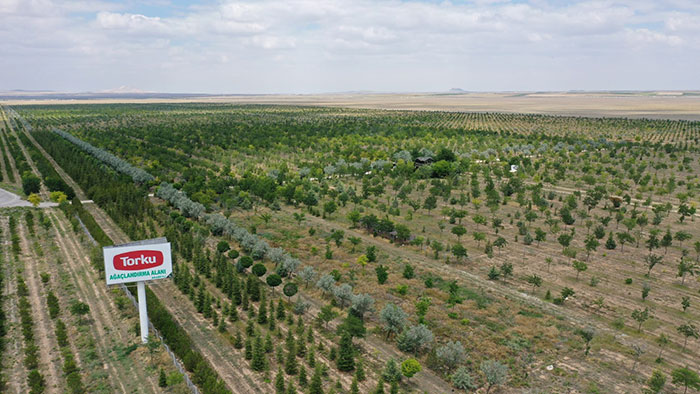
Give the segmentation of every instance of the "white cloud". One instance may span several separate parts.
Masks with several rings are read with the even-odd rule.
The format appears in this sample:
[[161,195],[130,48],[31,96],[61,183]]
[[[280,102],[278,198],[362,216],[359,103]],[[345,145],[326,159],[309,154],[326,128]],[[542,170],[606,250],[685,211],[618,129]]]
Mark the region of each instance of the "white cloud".
[[[158,12],[158,2],[149,2],[148,13],[131,2],[119,4],[92,0],[0,0],[0,57],[10,59],[0,64],[0,70],[9,80],[0,80],[0,88],[48,88],[78,90],[101,90],[123,85],[135,86],[134,74],[149,84],[141,89],[177,91],[319,91],[364,89],[387,90],[431,90],[460,86],[470,89],[494,89],[645,88],[644,84],[664,85],[664,77],[657,71],[663,66],[679,80],[674,64],[700,62],[700,9],[696,2],[683,0],[585,0],[581,1],[533,0],[518,3],[507,0],[480,0],[466,3],[383,0],[265,0],[221,1],[180,8],[175,12]],[[69,70],[100,68],[101,72],[87,72],[77,87],[42,76],[41,70],[59,66]],[[624,72],[624,65],[636,66],[642,59],[658,72],[643,78]],[[620,78],[597,79],[588,70],[606,66]],[[667,88],[700,88],[697,74],[688,72],[686,86],[671,86]],[[602,86],[612,80],[624,82],[624,86]],[[232,73],[246,78],[231,78]]]
[[673,46],[680,46],[683,42],[682,38],[676,35],[670,35],[646,29],[636,29],[627,31],[627,38],[631,44],[636,46],[641,45],[656,44],[658,43]]
[[119,29],[134,32],[165,32],[169,30],[167,25],[158,17],[148,17],[143,15],[126,13],[122,14],[109,12],[99,12],[96,17],[96,21],[99,26],[106,29]]

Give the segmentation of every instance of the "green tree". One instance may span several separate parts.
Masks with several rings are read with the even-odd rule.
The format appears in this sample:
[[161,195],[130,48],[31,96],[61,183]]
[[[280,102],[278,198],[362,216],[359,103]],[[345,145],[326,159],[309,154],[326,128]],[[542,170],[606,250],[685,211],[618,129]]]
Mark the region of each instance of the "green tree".
[[467,231],[466,228],[460,225],[456,225],[458,226],[454,226],[451,230],[451,233],[457,236],[458,240],[462,237],[461,236],[465,235]]
[[584,271],[586,271],[588,267],[587,266],[584,262],[576,260],[574,260],[572,264],[573,268],[577,271],[576,280],[580,279],[579,278],[579,274]]
[[681,301],[681,305],[684,313],[686,312],[687,308],[691,307],[690,306],[690,297],[686,296],[683,296]]
[[35,208],[38,207],[41,201],[41,197],[36,193],[33,193],[28,196],[28,200]]
[[676,385],[684,386],[684,394],[687,393],[688,387],[696,390],[700,390],[700,378],[697,372],[691,370],[687,367],[682,368],[678,368],[673,370],[671,375],[672,377],[672,383]]
[[609,236],[605,244],[605,248],[609,250],[613,250],[616,249],[617,244],[614,239],[613,234],[614,233],[610,232]]
[[592,251],[595,251],[600,244],[598,240],[593,236],[591,236],[587,238],[585,242],[585,246],[587,254],[587,260],[588,260]]
[[251,368],[255,371],[260,372],[264,370],[266,365],[265,359],[263,343],[262,339],[260,335],[256,336],[253,348],[253,354],[251,364]]
[[678,327],[677,328],[678,333],[684,336],[684,340],[683,351],[685,351],[688,339],[692,337],[692,338],[699,339],[700,335],[696,326],[690,323],[686,323],[688,324],[683,324]]
[[650,277],[650,273],[653,268],[658,264],[662,263],[663,259],[662,256],[657,255],[653,254],[648,254],[650,255],[645,256],[645,261],[647,265],[648,271],[646,275],[648,277]]
[[645,301],[648,296],[651,289],[651,286],[648,284],[650,283],[645,282],[642,286],[642,300]]
[[274,289],[282,283],[282,278],[277,274],[274,273],[269,275],[266,278],[266,283],[273,289],[273,293],[274,293]]
[[355,228],[359,222],[361,218],[361,216],[360,212],[356,210],[352,210],[347,214],[347,218],[352,224],[352,228]]
[[354,253],[355,251],[356,246],[360,244],[361,242],[361,238],[354,236],[349,236],[348,239],[352,245],[352,247],[351,252]]
[[575,291],[572,289],[568,287],[564,287],[561,291],[560,294],[562,302],[562,303],[568,299],[568,298],[573,296],[574,294],[575,296]]
[[350,392],[352,394],[359,394],[359,389],[358,382],[357,378],[353,378],[351,385]]
[[345,372],[351,371],[355,369],[354,355],[354,351],[352,343],[352,337],[348,331],[344,331],[341,337],[339,348],[338,356],[336,362],[338,370]]
[[409,379],[422,370],[420,363],[414,358],[410,358],[406,360],[401,364],[401,371],[403,375]]
[[487,275],[489,280],[498,280],[500,277],[501,273],[499,269],[496,267],[494,266],[493,265]]
[[362,360],[358,360],[356,364],[355,379],[358,381],[362,381],[366,380],[366,375],[364,370],[364,366]]
[[513,275],[513,267],[512,263],[506,262],[504,262],[500,267],[500,271],[502,276],[505,282],[509,277]]
[[291,297],[298,293],[298,288],[296,284],[292,282],[287,282],[283,288],[283,292],[288,298],[291,302]]
[[686,259],[682,257],[678,265],[678,271],[677,276],[682,278],[681,286],[683,285],[687,274],[690,274],[692,276],[700,275],[700,267],[697,262]]
[[403,330],[405,326],[407,318],[407,314],[400,307],[388,302],[380,313],[380,320],[383,324],[383,328],[387,333],[387,339],[391,335],[397,334]]
[[424,200],[423,208],[427,210],[429,212],[437,207],[437,198],[433,195],[429,195],[431,196],[426,197],[425,202]]
[[388,276],[388,272],[387,268],[380,264],[380,265],[375,268],[376,276],[377,276],[377,280],[379,284],[384,284],[387,280]]
[[505,383],[507,379],[508,371],[508,367],[495,360],[487,360],[481,363],[480,368],[485,377],[487,384],[487,389],[486,393],[489,393],[492,387],[497,385],[501,385]]
[[277,374],[275,380],[275,386],[276,394],[285,394],[285,385],[284,374],[281,367],[279,365]]
[[328,328],[328,323],[334,319],[338,316],[338,312],[337,312],[333,309],[332,305],[328,304],[330,305],[323,306],[320,310],[317,317],[318,317],[319,321],[323,322],[326,329]]
[[323,206],[323,210],[325,215],[329,217],[337,210],[337,206],[335,202],[332,200],[328,200]]
[[587,327],[577,331],[577,334],[582,337],[586,345],[585,352],[586,357],[589,353],[590,349],[590,343],[594,337],[595,336],[595,332],[591,327]]
[[288,350],[285,361],[285,373],[289,375],[294,375],[298,373],[298,363],[296,357],[296,347],[293,340],[288,345]]
[[267,271],[266,267],[261,263],[256,263],[252,268],[252,272],[258,277],[262,277]]
[[663,388],[666,382],[666,376],[660,370],[655,370],[647,381],[647,388],[643,391],[647,394],[658,394]]
[[320,365],[316,367],[313,375],[311,381],[309,388],[309,394],[322,394],[324,393],[322,385],[322,373]]
[[467,391],[476,389],[479,386],[477,386],[467,368],[462,366],[458,368],[456,372],[451,376],[451,380],[454,387],[458,389]]
[[453,255],[459,260],[461,260],[468,257],[467,249],[459,243],[454,245],[453,246],[451,250]]
[[533,294],[534,292],[536,287],[540,287],[542,283],[542,279],[539,275],[534,274],[527,277],[526,281],[533,286],[532,291]]
[[77,301],[74,301],[70,307],[70,313],[79,317],[79,324],[82,324],[82,317],[89,313],[90,309],[89,305],[85,303]]
[[229,243],[223,240],[217,243],[217,250],[218,252],[223,254],[224,253],[230,249],[230,247]]
[[377,247],[373,245],[371,245],[366,248],[366,252],[365,255],[366,255],[369,262],[375,262],[377,258]]
[[634,310],[631,315],[634,320],[638,322],[638,332],[641,332],[641,327],[643,323],[647,320],[651,318],[650,312],[648,308],[644,307],[646,308],[644,310],[638,309],[640,310]]
[[159,387],[163,388],[167,387],[168,383],[167,382],[167,378],[164,370],[161,367],[159,374]]
[[668,249],[668,247],[672,245],[673,237],[669,229],[667,229],[667,231],[662,238],[660,242],[660,247],[664,247],[665,251],[664,254],[666,254]]
[[67,197],[66,194],[60,191],[52,191],[50,194],[50,200],[59,204],[64,203],[62,202],[67,201]]
[[539,247],[540,242],[542,242],[546,241],[546,237],[547,233],[543,230],[540,228],[536,228],[535,231],[535,240],[536,240]]
[[387,362],[383,371],[382,372],[381,377],[385,381],[390,383],[395,382],[400,382],[403,376],[400,368],[394,358],[390,358]]
[[32,194],[39,193],[40,191],[41,180],[35,175],[29,171],[25,171],[21,177],[22,187],[24,194],[28,196]]

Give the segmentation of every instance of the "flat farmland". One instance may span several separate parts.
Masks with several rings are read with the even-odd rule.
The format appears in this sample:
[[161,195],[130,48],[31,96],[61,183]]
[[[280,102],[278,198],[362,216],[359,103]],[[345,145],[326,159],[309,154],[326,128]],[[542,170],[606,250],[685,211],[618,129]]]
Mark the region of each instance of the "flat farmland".
[[432,93],[359,93],[278,95],[192,96],[173,98],[140,98],[136,96],[129,98],[93,98],[89,97],[70,99],[52,99],[48,96],[39,94],[33,99],[13,99],[10,95],[4,98],[9,105],[55,104],[156,103],[213,103],[273,105],[294,105],[374,109],[430,111],[523,113],[546,115],[592,117],[612,117],[689,120],[700,121],[700,92],[667,91],[631,92],[506,92],[500,93],[470,92]]
[[[17,144],[42,185],[38,192],[45,200],[59,188],[95,202],[80,207],[95,221],[88,230],[117,242],[165,235],[174,245],[176,264],[174,278],[152,288],[159,301],[188,336],[208,371],[206,379],[183,357],[196,383],[234,392],[371,392],[379,387],[406,392],[447,392],[454,390],[485,392],[637,392],[649,386],[651,376],[666,376],[666,392],[681,392],[700,367],[700,302],[699,149],[700,128],[693,94],[615,94],[435,95],[346,95],[315,97],[256,97],[235,102],[117,103],[14,106],[5,110],[8,145]],[[51,181],[44,166],[53,167],[63,183]],[[47,214],[54,224],[60,219],[57,207]]]

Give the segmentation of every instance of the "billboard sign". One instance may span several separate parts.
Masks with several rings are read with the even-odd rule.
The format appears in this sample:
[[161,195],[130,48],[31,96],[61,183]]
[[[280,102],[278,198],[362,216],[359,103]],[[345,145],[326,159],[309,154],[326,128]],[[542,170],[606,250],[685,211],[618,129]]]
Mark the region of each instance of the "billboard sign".
[[172,275],[172,261],[170,244],[164,237],[121,245],[104,247],[103,251],[106,281],[107,285],[162,279]]

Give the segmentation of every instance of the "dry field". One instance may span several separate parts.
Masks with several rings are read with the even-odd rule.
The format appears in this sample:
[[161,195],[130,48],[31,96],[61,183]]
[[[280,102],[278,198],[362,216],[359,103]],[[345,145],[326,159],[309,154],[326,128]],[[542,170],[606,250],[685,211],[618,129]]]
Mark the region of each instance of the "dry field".
[[213,103],[301,105],[377,109],[445,111],[458,112],[491,112],[540,114],[570,116],[601,117],[619,117],[661,119],[700,120],[700,92],[623,92],[619,93],[605,92],[570,93],[564,92],[508,92],[506,93],[365,93],[274,95],[196,96],[181,98],[154,98],[140,99],[136,98],[78,99],[54,100],[41,97],[31,100],[5,100],[6,105],[59,104],[171,103]]

